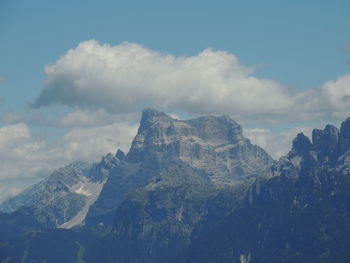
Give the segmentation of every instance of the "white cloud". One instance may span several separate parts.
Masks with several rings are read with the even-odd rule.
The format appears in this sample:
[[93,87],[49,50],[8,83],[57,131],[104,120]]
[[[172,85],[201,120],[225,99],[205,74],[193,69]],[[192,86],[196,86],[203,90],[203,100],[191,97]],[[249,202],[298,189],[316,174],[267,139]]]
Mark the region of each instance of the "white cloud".
[[257,128],[249,129],[244,129],[244,135],[251,140],[252,143],[257,145],[261,147],[269,153],[276,161],[280,157],[286,154],[290,151],[292,144],[293,139],[295,138],[298,133],[302,132],[310,138],[312,133],[313,127],[297,127],[291,129],[280,132],[273,132],[268,129],[261,129]]
[[169,114],[170,117],[177,120],[181,120],[181,119],[180,115],[176,114]]
[[126,152],[129,150],[133,138],[136,134],[137,130],[137,125],[130,125],[126,123],[113,123],[113,124],[88,128],[79,128],[73,129],[66,133],[60,141],[53,147],[49,151],[52,155],[64,160],[74,160],[78,159],[92,161],[96,161],[103,155],[109,152],[114,153],[118,148]]
[[139,112],[141,108],[152,106],[184,111],[191,114],[229,114],[239,120],[256,119],[274,121],[319,119],[326,118],[343,118],[350,111],[349,94],[349,84],[350,74],[341,77],[334,81],[328,82],[321,88],[299,92],[294,94],[281,84],[269,79],[258,78],[253,76],[254,69],[241,65],[236,56],[227,52],[207,49],[195,56],[189,57],[178,57],[147,49],[137,44],[127,42],[116,46],[102,45],[93,39],[79,44],[77,48],[70,50],[54,63],[45,67],[46,79],[46,86],[32,106],[39,107],[54,104],[61,104],[71,106],[77,106],[83,109],[103,109],[108,112],[116,114]]
[[42,113],[25,110],[20,113],[12,112],[8,112],[1,114],[0,115],[0,121],[4,124],[10,125],[11,124],[22,123],[34,125],[42,125],[49,126],[50,124],[49,122]]
[[112,114],[108,112],[107,113],[104,109],[100,109],[96,111],[86,110],[77,110],[69,113],[61,118],[56,124],[60,127],[89,127],[105,125],[117,122],[126,122],[130,121],[134,122],[135,120],[139,118],[140,113],[124,114]]
[[7,124],[10,124],[23,120],[23,116],[19,114],[11,112],[7,113],[6,113],[2,115],[1,114],[0,120],[1,118],[1,121]]
[[35,163],[31,164],[29,160],[32,155],[37,153],[37,152],[42,146],[41,142],[33,140],[30,132],[27,126],[22,123],[18,123],[20,124],[4,126],[0,128],[0,179],[15,177],[20,176],[32,176],[38,172]]
[[326,82],[321,88],[317,89],[313,89],[301,92],[296,95],[296,99],[297,103],[292,113],[297,115],[298,118],[294,119],[305,120],[325,119],[332,120],[340,120],[350,116],[350,74],[342,76],[335,80]]
[[350,74],[340,77],[334,81],[330,81],[325,83],[321,90],[322,95],[325,101],[330,105],[331,105],[334,110],[335,117],[340,118],[348,117],[350,114]]
[[128,152],[132,139],[136,135],[137,126],[124,123],[115,123],[103,126],[87,128],[75,128],[66,133],[63,137],[54,142],[49,142],[33,137],[27,125],[21,123],[17,124],[0,127],[0,180],[7,180],[7,181],[30,178],[36,178],[45,175],[47,176],[52,170],[75,160],[98,161],[102,156],[109,152],[113,153],[118,149]]
[[139,111],[142,107],[155,105],[162,107],[185,110],[190,113],[222,113],[257,114],[257,108],[260,114],[267,113],[280,114],[288,109],[291,103],[287,90],[283,86],[272,80],[256,78],[251,75],[253,69],[241,65],[235,56],[226,52],[207,49],[196,56],[190,57],[178,57],[168,54],[164,54],[147,49],[137,44],[125,43],[116,46],[100,45],[95,39],[81,43],[77,48],[70,51],[53,64],[45,67],[45,72],[47,76],[46,87],[34,104],[37,107],[56,103],[84,108],[103,108],[110,112],[118,113]]
[[16,187],[0,186],[0,203],[6,199],[10,197],[14,196],[21,192],[22,189]]

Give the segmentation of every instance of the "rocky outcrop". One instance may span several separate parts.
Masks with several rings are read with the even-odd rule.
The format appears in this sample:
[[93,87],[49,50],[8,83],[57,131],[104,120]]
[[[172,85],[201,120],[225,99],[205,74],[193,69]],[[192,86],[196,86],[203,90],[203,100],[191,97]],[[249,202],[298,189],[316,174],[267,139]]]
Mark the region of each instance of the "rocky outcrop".
[[347,175],[350,174],[350,117],[341,124],[340,130],[332,125],[326,125],[323,130],[318,129],[314,129],[312,133],[312,143],[304,134],[300,133],[293,141],[293,146],[291,151],[285,156],[280,159],[273,168],[273,175],[283,175],[289,177],[297,177],[299,174],[302,168],[309,168],[316,167],[330,171],[339,171]]
[[[338,262],[348,262],[348,246],[338,247],[338,239],[344,244],[349,242],[350,226],[350,179],[342,162],[349,149],[342,148],[345,140],[344,130],[327,125],[324,130],[315,130],[312,141],[300,132],[293,141],[292,150],[272,167],[273,177],[258,177],[253,184],[226,184],[235,187],[226,189],[226,194],[211,173],[211,170],[187,161],[179,147],[168,146],[178,141],[174,133],[166,134],[165,130],[171,126],[171,120],[165,115],[161,115],[162,123],[161,128],[151,121],[145,122],[153,128],[151,132],[160,135],[162,142],[157,142],[147,129],[141,129],[140,136],[135,138],[136,152],[128,157],[141,162],[144,155],[149,160],[158,159],[163,164],[171,160],[175,166],[169,166],[148,181],[145,185],[130,192],[117,209],[113,231],[108,242],[95,248],[109,256],[102,259],[106,262],[112,262],[118,259],[122,262],[163,262],[165,258],[169,262],[238,262],[330,262],[334,259]],[[163,161],[164,143],[174,152]],[[192,131],[192,136],[206,136]],[[171,156],[178,156],[178,164]],[[207,140],[214,139],[208,135]],[[153,119],[157,116],[151,113]],[[232,141],[225,142],[230,145]]]
[[206,171],[211,177],[212,181],[221,184],[235,184],[249,177],[256,177],[266,173],[273,162],[271,158],[264,150],[257,146],[251,144],[249,140],[243,136],[242,130],[241,126],[227,116],[207,116],[185,121],[177,120],[170,117],[163,113],[151,109],[143,110],[142,118],[139,129],[127,157],[127,162],[144,162],[151,163],[155,166],[163,166],[167,163],[171,163],[174,159],[179,159],[187,163],[192,167]]
[[177,255],[190,244],[192,239],[204,229],[210,229],[212,225],[226,216],[237,207],[246,188],[241,185],[223,189],[211,181],[209,176],[205,172],[191,167],[185,163],[180,161],[163,169],[143,186],[130,191],[125,199],[119,206],[115,215],[113,229],[107,242],[103,242],[92,249],[90,262],[96,262],[100,260],[104,262],[113,262],[118,261],[126,263],[137,262],[145,262],[160,263],[165,261],[170,262],[176,262]]
[[54,172],[49,178],[25,191],[20,195],[5,202],[2,206],[3,210],[9,212],[16,210],[20,206],[35,207],[35,214],[40,222],[44,222],[48,226],[72,227],[82,223],[93,224],[112,224],[115,212],[130,190],[144,185],[161,170],[178,162],[182,162],[195,169],[202,170],[207,174],[210,181],[221,187],[239,185],[248,181],[253,182],[257,177],[269,176],[269,168],[273,162],[270,156],[261,148],[252,144],[243,135],[241,126],[227,116],[207,116],[184,121],[174,119],[164,113],[149,108],[143,111],[138,132],[132,143],[129,153],[125,155],[122,151],[118,150],[115,155],[109,153],[99,162],[89,166],[85,166],[81,163],[77,162]]
[[244,202],[228,216],[216,225],[211,231],[202,233],[194,240],[178,262],[224,262],[234,262],[241,263],[243,258],[252,262],[348,262],[350,257],[349,249],[350,237],[350,190],[349,157],[350,149],[349,138],[350,118],[342,123],[340,131],[335,126],[327,125],[324,130],[314,130],[312,142],[303,134],[298,134],[294,140],[291,151],[273,167],[274,177],[260,180],[253,184],[247,192]]
[[[76,231],[68,229],[46,229],[25,233],[26,229],[36,229],[36,219],[23,229],[16,226],[12,222],[20,222],[26,218],[32,219],[32,210],[24,210],[18,214],[0,215],[0,230],[8,236],[7,227],[13,227],[18,236],[10,240],[6,238],[0,247],[0,260],[8,260],[8,256],[20,262],[21,255],[28,255],[29,260],[41,262],[119,262],[123,263],[140,262],[149,263],[172,262],[176,263],[277,262],[350,262],[350,229],[349,118],[344,122],[339,130],[329,124],[322,130],[314,130],[312,141],[301,133],[294,139],[291,151],[272,166],[270,173],[265,171],[264,153],[253,154],[260,151],[243,137],[239,125],[227,117],[205,117],[188,121],[175,120],[164,114],[153,110],[145,110],[138,133],[127,156],[120,151],[115,155],[109,154],[91,168],[84,178],[92,183],[106,182],[95,204],[91,206],[87,218],[93,226],[86,226]],[[52,180],[53,188],[65,193],[77,185],[75,180],[62,184],[62,180]],[[260,170],[251,163],[253,159],[263,164]],[[104,226],[98,222],[108,222],[111,226]],[[244,168],[244,164],[249,164],[250,170]],[[230,169],[239,165],[243,169]],[[83,193],[85,188],[79,188],[78,192]]]
[[272,158],[261,148],[252,144],[243,135],[241,126],[227,116],[207,116],[185,121],[174,119],[164,113],[149,108],[143,111],[138,132],[132,143],[129,153],[125,156],[119,153],[119,157],[113,157],[116,164],[112,169],[107,169],[110,174],[96,203],[91,207],[86,220],[87,224],[95,224],[99,223],[112,224],[113,216],[119,205],[124,199],[129,190],[143,185],[161,170],[178,162],[182,162],[195,169],[204,171],[208,176],[210,181],[220,186],[232,186],[241,184],[249,181],[253,182],[257,177],[269,176],[269,169],[273,162]]
[[[90,164],[78,161],[64,167],[57,169],[48,178],[29,188],[17,196],[7,200],[1,206],[2,210],[6,212],[11,212],[16,210],[21,207],[29,207],[34,218],[46,227],[73,227],[82,223],[86,215],[88,208],[96,199],[101,190],[102,182],[93,181],[89,176]],[[86,212],[81,214],[82,210]],[[80,215],[78,219],[77,215]]]

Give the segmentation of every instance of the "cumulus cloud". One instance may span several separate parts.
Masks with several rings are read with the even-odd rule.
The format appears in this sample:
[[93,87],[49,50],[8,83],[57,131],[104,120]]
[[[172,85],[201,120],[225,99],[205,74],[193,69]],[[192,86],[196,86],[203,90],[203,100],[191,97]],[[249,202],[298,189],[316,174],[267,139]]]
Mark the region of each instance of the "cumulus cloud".
[[[29,160],[32,154],[37,152],[42,146],[41,142],[33,140],[32,136],[27,126],[22,123],[18,123],[20,124],[4,126],[0,128],[0,175],[1,179],[7,178],[11,178],[11,176],[18,176],[20,175],[25,176],[31,174],[36,174],[38,171],[34,163],[32,167]],[[25,167],[27,169],[22,169]]]
[[296,95],[296,101],[299,102],[295,105],[296,109],[292,112],[298,114],[299,120],[322,119],[338,119],[336,120],[347,118],[350,114],[350,74],[342,76],[335,80],[326,82],[321,88],[308,90],[301,92]]
[[137,125],[130,125],[126,123],[113,123],[113,124],[88,128],[76,128],[71,130],[63,136],[59,143],[49,149],[50,154],[57,157],[58,159],[69,160],[74,160],[78,159],[92,161],[96,161],[100,157],[109,152],[115,152],[118,148],[126,152],[128,151],[133,138],[136,134],[137,130]]
[[107,112],[103,109],[100,109],[96,111],[86,110],[79,110],[73,111],[64,116],[59,120],[57,121],[56,125],[60,127],[65,127],[69,128],[76,127],[89,127],[105,125],[117,122],[135,122],[135,120],[139,118],[140,113],[122,114],[114,114]]
[[252,76],[253,69],[241,65],[235,55],[222,51],[217,51],[206,49],[196,56],[190,57],[179,57],[150,50],[133,43],[125,43],[116,46],[100,45],[95,39],[81,43],[77,48],[70,51],[53,64],[45,66],[46,80],[46,87],[35,102],[33,106],[38,107],[53,104],[60,104],[85,108],[104,109],[109,112],[118,113],[139,111],[142,107],[154,105],[176,109],[180,108],[190,113],[227,113],[258,114],[267,113],[280,114],[289,108],[291,102],[286,88],[273,80],[257,78]]
[[252,128],[254,129],[244,129],[244,135],[251,140],[252,143],[258,145],[264,149],[276,160],[290,151],[292,144],[293,139],[295,138],[298,133],[302,132],[310,138],[312,133],[313,127],[297,127],[280,132],[273,132],[268,129]]
[[[53,142],[49,142],[39,138],[34,137],[26,124],[22,123],[7,125],[0,127],[0,182],[9,182],[19,180],[26,180],[31,183],[38,179],[51,173],[53,169],[67,164],[75,160],[98,161],[102,156],[109,152],[114,153],[118,148],[128,152],[132,139],[136,135],[137,126],[126,123],[115,123],[102,126],[86,128],[75,128],[66,133],[63,137]],[[16,188],[1,194],[0,199],[13,193],[20,184],[15,184]],[[29,184],[22,184],[22,188]]]
[[21,189],[16,187],[0,186],[0,203],[6,199],[16,195],[21,192]]
[[39,125],[50,126],[49,122],[42,113],[38,112],[28,111],[24,111],[20,113],[14,112],[7,112],[0,115],[0,122],[7,125],[11,124],[22,123],[34,125]]
[[227,52],[207,49],[194,56],[175,56],[148,49],[138,44],[127,42],[116,46],[102,45],[93,39],[81,43],[74,49],[70,50],[54,63],[45,67],[46,85],[32,107],[39,107],[57,104],[80,107],[82,109],[103,109],[110,113],[130,113],[137,112],[144,107],[153,106],[171,109],[179,109],[191,114],[229,114],[237,119],[253,119],[279,121],[284,120],[303,120],[318,119],[326,117],[337,118],[342,118],[350,111],[349,94],[349,84],[350,74],[343,76],[336,80],[328,82],[318,89],[292,93],[284,86],[274,80],[254,77],[254,68],[244,66],[238,60],[236,56]]
[[300,128],[290,130],[279,133],[275,133],[268,129],[248,129],[244,130],[245,135],[250,139],[252,143],[258,145],[264,149],[276,160],[290,151],[292,143],[293,138],[295,138],[296,134],[303,131],[307,135],[309,135],[309,130],[307,127],[306,129]]

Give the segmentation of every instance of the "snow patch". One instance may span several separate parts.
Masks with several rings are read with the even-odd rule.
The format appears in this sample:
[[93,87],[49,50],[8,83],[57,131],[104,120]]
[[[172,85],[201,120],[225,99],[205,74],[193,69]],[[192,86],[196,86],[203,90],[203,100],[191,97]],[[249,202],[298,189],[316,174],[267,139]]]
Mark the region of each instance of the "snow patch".
[[86,216],[91,206],[97,199],[99,195],[102,190],[103,186],[107,180],[105,180],[101,182],[92,182],[90,179],[86,178],[84,180],[71,188],[72,191],[78,194],[80,194],[86,196],[86,202],[84,207],[70,220],[59,226],[57,227],[62,228],[72,228],[76,226],[81,225],[83,224]]
[[248,255],[241,254],[240,257],[240,263],[249,263],[251,259],[251,254],[249,251]]
[[80,188],[76,190],[75,191],[74,189],[75,193],[84,195],[86,196],[90,196],[92,193],[89,192],[89,190],[84,188],[85,185],[83,184],[81,184]]

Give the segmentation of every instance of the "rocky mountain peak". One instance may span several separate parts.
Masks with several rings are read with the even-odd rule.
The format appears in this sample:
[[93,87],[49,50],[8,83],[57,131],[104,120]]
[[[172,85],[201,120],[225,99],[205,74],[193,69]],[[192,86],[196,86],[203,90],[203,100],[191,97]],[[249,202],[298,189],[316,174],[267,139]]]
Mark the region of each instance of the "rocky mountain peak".
[[164,122],[169,122],[173,119],[171,117],[162,112],[149,108],[142,110],[142,112],[141,119],[138,133],[140,133],[144,131],[145,130],[149,129],[150,126],[155,123]]
[[193,127],[195,127],[198,131],[197,135],[200,139],[208,141],[214,141],[212,142],[223,140],[221,141],[232,143],[236,143],[247,140],[243,135],[242,127],[228,116],[206,116],[200,117],[195,119],[186,121],[186,123]]
[[237,175],[244,176],[248,174],[262,174],[255,169],[262,170],[261,167],[267,167],[272,161],[271,157],[260,147],[252,145],[249,140],[243,136],[242,127],[228,116],[205,116],[189,120],[180,120],[174,119],[164,113],[150,109],[143,110],[139,131],[133,141],[131,148],[126,158],[126,162],[137,163],[145,163],[150,164],[154,167],[178,160],[184,161],[189,164],[194,168],[203,169],[211,174],[221,177],[227,177],[228,182]]
[[120,163],[120,159],[116,157],[116,156],[111,153],[109,153],[102,157],[100,163],[97,165],[99,165],[105,169],[109,170],[116,166]]
[[290,167],[289,171],[293,171],[297,168],[305,167],[310,168],[317,168],[336,169],[339,171],[346,171],[350,173],[350,118],[347,118],[342,124],[340,130],[332,125],[326,125],[324,129],[314,129],[312,133],[312,143],[304,134],[299,133],[293,141],[293,146],[291,151],[284,157],[280,160],[276,167],[286,167],[286,163],[288,163]]
[[341,133],[348,133],[349,135],[350,131],[350,117],[349,117],[344,121],[342,122],[341,127]]
[[172,154],[181,155],[181,150],[178,144],[183,143],[212,145],[214,147],[220,145],[242,143],[248,140],[243,135],[241,126],[227,116],[206,116],[184,121],[180,120],[174,119],[164,113],[150,109],[143,110],[140,126],[137,135],[134,140],[128,156],[128,161],[138,161],[142,160],[146,152],[146,151],[153,150],[167,151],[171,149],[164,149],[163,145],[172,145],[174,146]]
[[350,147],[350,117],[343,122],[342,122],[340,130],[339,147],[339,154],[341,155],[348,151]]
[[312,151],[313,146],[309,138],[302,133],[299,133],[295,139],[293,140],[292,147],[292,152],[296,153],[297,154],[304,155],[310,151],[311,149]]
[[312,133],[312,140],[314,147],[315,150],[320,152],[324,154],[328,154],[334,151],[339,139],[339,129],[334,126],[328,124],[323,130],[318,129],[314,129]]
[[122,161],[124,160],[126,156],[124,152],[122,150],[118,149],[115,156],[116,158]]
[[100,162],[96,163],[94,163],[89,171],[89,178],[93,180],[95,182],[102,182],[108,178],[111,171],[120,164],[121,160],[111,153],[107,153],[106,155],[102,157]]
[[130,150],[125,158],[119,151],[115,158],[119,164],[113,167],[107,167],[103,164],[96,164],[91,171],[99,178],[108,178],[98,199],[90,209],[86,220],[87,224],[93,224],[101,222],[110,223],[113,218],[113,214],[125,197],[130,188],[142,186],[160,171],[174,165],[184,164],[196,170],[200,170],[207,177],[210,182],[220,185],[237,185],[243,182],[251,182],[258,177],[263,177],[270,173],[270,167],[273,162],[272,158],[261,148],[252,144],[243,136],[241,126],[227,116],[206,116],[188,120],[180,120],[172,118],[164,113],[151,109],[147,109],[143,111],[138,132],[132,143]]

